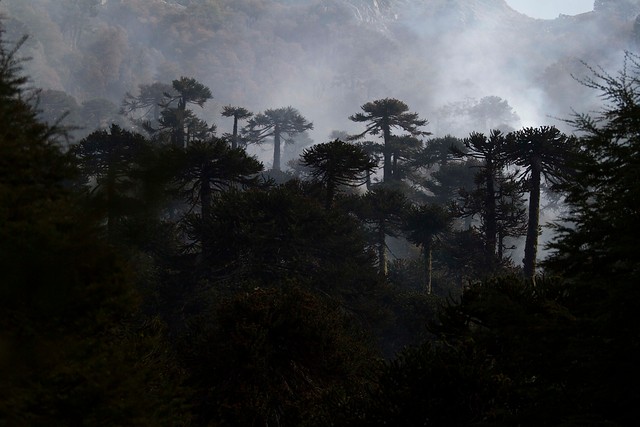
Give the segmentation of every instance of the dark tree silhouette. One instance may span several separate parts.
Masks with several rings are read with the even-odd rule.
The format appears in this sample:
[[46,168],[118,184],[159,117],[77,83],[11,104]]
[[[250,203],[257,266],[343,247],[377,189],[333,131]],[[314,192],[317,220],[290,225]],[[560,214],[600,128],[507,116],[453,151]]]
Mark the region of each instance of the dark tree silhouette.
[[130,116],[134,122],[148,128],[156,128],[161,116],[162,106],[166,101],[167,96],[174,97],[178,95],[170,84],[156,82],[151,84],[143,84],[139,86],[139,94],[135,96],[127,92],[122,103],[122,112]]
[[522,199],[520,187],[513,182],[513,176],[503,173],[506,163],[506,138],[500,130],[493,130],[488,137],[481,133],[474,132],[464,140],[465,150],[453,149],[456,155],[474,159],[480,162],[479,171],[475,174],[476,190],[461,189],[460,194],[462,201],[460,215],[473,217],[479,214],[485,245],[485,255],[486,271],[493,272],[503,258],[504,237],[513,237],[521,235],[523,209],[519,205]]
[[187,140],[186,126],[189,121],[194,119],[193,113],[186,108],[190,103],[202,107],[212,96],[211,90],[207,87],[193,78],[182,77],[173,81],[172,85],[174,92],[172,93],[167,92],[161,105],[164,109],[161,114],[160,127],[171,130],[171,141],[174,145],[184,148]]
[[38,425],[179,425],[176,408],[170,401],[177,397],[177,382],[172,382],[163,356],[157,357],[167,349],[153,346],[153,328],[139,329],[133,326],[137,296],[132,282],[133,272],[96,232],[99,225],[93,215],[88,214],[74,186],[79,174],[70,156],[61,149],[58,130],[37,121],[30,93],[24,86],[29,81],[20,75],[20,63],[2,39],[0,27],[0,331],[1,351],[0,424],[15,426]]
[[184,151],[180,150],[174,153],[178,169],[175,179],[182,191],[185,199],[193,206],[200,205],[202,219],[208,219],[214,191],[223,191],[235,185],[253,185],[257,183],[256,174],[262,170],[262,164],[254,158],[247,155],[243,149],[231,149],[223,139],[215,138],[203,141],[196,141],[188,145]]
[[407,216],[405,226],[405,230],[408,240],[421,248],[424,256],[426,278],[425,289],[427,294],[432,294],[432,253],[434,244],[438,236],[449,230],[453,219],[450,212],[438,205],[432,204],[412,207]]
[[91,193],[95,198],[94,202],[106,212],[107,235],[112,241],[115,223],[119,217],[126,214],[134,204],[133,192],[136,186],[136,173],[141,171],[139,162],[143,156],[143,151],[148,148],[148,143],[142,135],[127,131],[114,124],[108,130],[100,130],[92,133],[71,149],[71,153],[79,160],[81,170],[87,182],[93,186]]
[[367,181],[363,174],[375,167],[375,163],[365,151],[356,146],[337,139],[331,142],[318,144],[304,151],[301,157],[301,164],[312,169],[311,175],[325,186],[326,191],[325,208],[330,209],[339,186],[361,186]]
[[383,186],[377,186],[372,190],[363,195],[356,198],[353,209],[358,217],[372,229],[372,239],[375,245],[378,256],[378,270],[380,275],[386,277],[388,270],[386,236],[397,236],[402,226],[405,214],[408,208],[408,202],[405,196],[401,192],[387,188]]
[[308,122],[298,111],[292,107],[284,107],[282,108],[266,110],[249,120],[246,129],[247,138],[249,142],[258,143],[263,142],[266,138],[273,137],[274,149],[273,170],[280,171],[280,151],[282,139],[286,143],[293,143],[293,137],[297,134],[313,129],[313,123]]
[[367,127],[365,131],[350,138],[354,140],[363,138],[367,134],[377,135],[382,134],[384,145],[382,149],[384,159],[383,174],[383,178],[384,182],[388,182],[394,179],[393,175],[394,153],[398,153],[398,148],[393,146],[392,135],[392,129],[397,128],[403,130],[412,136],[428,135],[428,132],[420,131],[419,128],[428,124],[427,120],[419,119],[418,114],[408,112],[409,108],[405,103],[399,100],[391,98],[386,98],[366,103],[360,108],[364,111],[348,117],[349,119],[356,122],[363,122],[367,123]]
[[233,128],[232,133],[230,136],[231,143],[231,147],[235,149],[239,147],[241,142],[239,133],[238,124],[242,120],[250,119],[254,114],[242,107],[236,107],[229,105],[222,108],[224,109],[220,114],[225,117],[233,117]]
[[544,126],[537,128],[526,128],[508,135],[508,142],[506,146],[506,159],[521,167],[520,177],[524,182],[529,193],[528,223],[523,264],[525,278],[533,279],[536,271],[536,263],[539,229],[539,214],[541,191],[541,182],[543,177],[551,182],[558,182],[564,174],[568,173],[567,164],[573,150],[572,140],[552,126]]

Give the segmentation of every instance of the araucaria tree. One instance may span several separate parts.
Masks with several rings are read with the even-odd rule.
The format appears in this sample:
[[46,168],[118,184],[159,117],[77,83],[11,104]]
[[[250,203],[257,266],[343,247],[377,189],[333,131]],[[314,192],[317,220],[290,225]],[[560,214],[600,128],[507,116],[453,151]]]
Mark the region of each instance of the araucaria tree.
[[386,236],[396,237],[401,229],[406,212],[408,208],[408,202],[405,196],[401,192],[387,188],[384,186],[377,186],[376,188],[357,198],[355,206],[355,213],[363,222],[369,226],[372,232],[372,239],[376,247],[378,255],[378,268],[380,276],[386,276],[388,271],[387,262],[387,253]]
[[568,160],[571,156],[573,144],[571,139],[552,126],[544,126],[537,128],[526,128],[508,135],[506,149],[506,159],[522,168],[521,177],[529,193],[528,221],[523,264],[524,276],[529,279],[533,279],[535,275],[539,227],[539,214],[541,191],[541,182],[543,177],[552,183],[559,182],[564,174],[568,173]]
[[479,217],[485,248],[484,252],[486,272],[492,273],[503,260],[504,241],[505,237],[518,237],[524,234],[523,227],[525,221],[521,187],[514,180],[513,173],[506,172],[506,137],[500,130],[492,130],[488,137],[481,133],[473,132],[463,142],[466,149],[454,148],[453,152],[457,155],[473,159],[479,162],[475,178],[476,189],[472,190],[461,188],[459,192],[461,200],[459,215],[465,217]]
[[407,239],[422,249],[424,257],[426,278],[425,289],[427,294],[432,294],[432,251],[437,238],[442,234],[450,229],[452,222],[452,215],[445,209],[439,205],[432,204],[411,207],[406,219],[405,228]]
[[187,139],[187,134],[186,129],[188,124],[197,125],[196,127],[202,127],[203,122],[195,117],[192,111],[187,110],[187,105],[194,104],[202,107],[206,101],[212,98],[211,90],[207,87],[193,78],[182,77],[172,82],[174,93],[165,93],[165,99],[161,105],[164,109],[161,114],[160,122],[160,126],[171,130],[171,142],[178,147],[185,147]]
[[195,141],[184,150],[178,151],[176,156],[177,170],[175,180],[182,192],[185,199],[191,206],[200,205],[201,216],[204,220],[208,217],[214,193],[228,189],[235,185],[252,185],[256,183],[257,179],[255,175],[262,170],[262,164],[254,158],[247,155],[243,149],[231,149],[224,140],[215,138],[203,141]]
[[79,162],[80,169],[86,181],[92,183],[93,202],[106,213],[107,236],[111,239],[113,235],[114,227],[118,219],[132,208],[136,187],[135,176],[141,172],[140,162],[144,157],[144,151],[149,149],[148,143],[142,135],[125,130],[114,124],[109,130],[99,130],[92,133],[70,150]]
[[394,153],[397,156],[398,147],[393,145],[393,138],[392,129],[397,128],[407,132],[408,135],[415,136],[427,135],[429,133],[418,129],[428,124],[427,120],[420,119],[417,113],[410,113],[407,104],[399,100],[392,98],[386,98],[366,103],[361,108],[363,112],[357,113],[349,117],[350,120],[357,122],[363,122],[367,123],[367,127],[364,132],[353,136],[349,139],[355,140],[363,138],[366,134],[377,135],[382,134],[383,140],[383,145],[382,149],[384,161],[383,172],[383,178],[384,182],[388,182],[395,178],[393,175]]
[[359,186],[366,183],[366,177],[365,173],[375,167],[375,162],[361,147],[359,147],[337,139],[331,142],[318,144],[304,151],[302,155],[301,163],[311,169],[311,175],[325,186],[326,193],[325,208],[330,209],[339,186]]
[[161,117],[162,106],[168,97],[173,97],[178,95],[174,90],[172,85],[159,82],[155,82],[151,84],[141,84],[139,87],[139,94],[136,96],[130,93],[126,93],[122,105],[122,113],[127,114],[133,122],[148,130],[156,128]]
[[274,156],[272,169],[277,171],[281,170],[280,162],[281,158],[280,152],[282,140],[286,143],[293,143],[295,135],[305,131],[313,129],[313,124],[300,114],[297,109],[290,106],[276,109],[268,109],[252,118],[248,123],[246,129],[246,135],[249,142],[260,143],[268,138],[273,137],[274,147]]
[[254,114],[242,107],[235,107],[230,105],[226,105],[222,110],[221,115],[225,117],[232,117],[234,121],[233,122],[233,128],[231,136],[230,134],[231,147],[234,149],[239,147],[240,143],[240,138],[238,126],[240,120],[245,120],[251,118]]

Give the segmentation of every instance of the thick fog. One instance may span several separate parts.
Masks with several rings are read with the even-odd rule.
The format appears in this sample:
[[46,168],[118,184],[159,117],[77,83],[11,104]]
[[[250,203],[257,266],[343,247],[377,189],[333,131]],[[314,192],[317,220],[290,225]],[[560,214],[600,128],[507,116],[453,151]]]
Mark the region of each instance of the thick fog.
[[[217,124],[219,133],[230,131],[232,121],[219,115],[222,105],[238,105],[255,112],[291,105],[315,125],[306,143],[326,141],[333,130],[356,132],[363,129],[347,119],[367,101],[389,97],[398,98],[431,123],[426,129],[436,135],[466,136],[472,130],[487,132],[490,127],[514,128],[552,124],[570,132],[561,119],[569,117],[572,111],[590,111],[595,104],[592,93],[575,80],[589,74],[582,62],[612,70],[618,69],[623,51],[636,49],[634,23],[639,7],[632,1],[597,1],[595,11],[573,17],[563,16],[554,20],[536,20],[512,10],[504,0],[232,0],[2,0],[0,7],[4,12],[7,37],[15,40],[25,33],[31,36],[21,52],[32,59],[24,64],[36,87],[66,92],[66,98],[55,105],[62,112],[67,102],[79,111],[66,118],[87,129],[105,124],[116,112],[126,92],[136,94],[140,84],[168,83],[181,76],[193,77],[210,87],[215,98],[197,113],[208,122]],[[485,100],[495,100],[495,108],[488,105],[480,119],[471,111]],[[304,147],[289,147],[285,155],[293,157]],[[93,115],[87,113],[87,103],[93,103]],[[55,109],[45,103],[43,109]]]

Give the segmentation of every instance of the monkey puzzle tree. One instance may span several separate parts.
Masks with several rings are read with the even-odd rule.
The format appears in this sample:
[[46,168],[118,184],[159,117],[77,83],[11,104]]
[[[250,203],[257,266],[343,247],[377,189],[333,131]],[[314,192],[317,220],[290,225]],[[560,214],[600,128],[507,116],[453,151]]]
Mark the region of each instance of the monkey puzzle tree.
[[377,187],[361,196],[351,199],[354,202],[351,208],[362,222],[369,226],[372,232],[372,239],[375,245],[378,255],[378,266],[379,274],[386,277],[388,270],[386,236],[397,236],[402,226],[405,214],[408,207],[408,202],[405,196],[401,192],[387,188],[383,186],[377,186]]
[[384,159],[383,174],[384,183],[394,179],[393,173],[394,153],[398,153],[398,148],[393,146],[392,142],[392,128],[398,128],[403,130],[412,136],[428,135],[428,132],[420,131],[418,128],[428,124],[427,120],[419,119],[418,114],[408,112],[409,108],[405,103],[399,100],[391,98],[386,98],[366,103],[361,108],[363,112],[349,116],[349,119],[355,122],[364,122],[368,123],[364,132],[351,137],[352,140],[362,139],[367,134],[377,135],[382,134],[384,145],[382,150]]
[[568,173],[567,165],[572,154],[574,145],[573,140],[562,133],[555,126],[544,126],[537,128],[528,127],[516,132],[510,133],[507,137],[507,143],[505,147],[507,160],[522,168],[520,178],[526,185],[529,195],[528,221],[523,264],[525,278],[533,279],[535,275],[539,227],[539,214],[541,191],[541,182],[543,178],[553,183],[560,181],[564,174]]
[[290,106],[276,109],[268,109],[249,120],[246,129],[247,138],[249,142],[258,143],[263,142],[266,138],[273,137],[274,149],[273,170],[280,171],[280,157],[281,141],[288,143],[293,143],[293,137],[297,134],[313,129],[313,123],[309,122],[294,108]]
[[156,128],[161,117],[162,106],[168,96],[173,97],[179,95],[174,90],[173,86],[165,83],[156,82],[151,84],[143,84],[139,86],[139,94],[135,96],[127,92],[122,103],[122,112],[129,115],[134,122],[146,128]]
[[166,365],[156,357],[166,349],[157,347],[131,325],[140,313],[135,310],[136,293],[132,281],[133,273],[96,232],[97,225],[92,216],[88,215],[72,185],[79,175],[69,155],[60,149],[57,130],[39,122],[24,85],[29,81],[20,75],[20,61],[14,57],[15,49],[6,47],[0,27],[0,354],[0,424],[15,426],[40,425],[178,425],[177,406],[170,402],[173,398],[161,390],[177,390],[177,383],[171,384]]
[[143,152],[148,146],[146,139],[142,135],[127,131],[114,124],[107,130],[100,130],[92,133],[71,149],[71,153],[79,160],[81,171],[88,183],[96,182],[90,194],[95,196],[94,202],[106,212],[107,236],[112,239],[116,220],[132,208],[134,201],[132,196],[136,186],[135,175],[140,169],[139,162],[142,158]]
[[404,226],[407,239],[422,249],[425,261],[426,282],[425,287],[426,294],[432,294],[432,253],[434,244],[438,236],[450,229],[453,219],[451,214],[445,209],[439,205],[433,204],[427,204],[411,208],[406,218],[406,222]]
[[239,147],[240,143],[240,136],[238,132],[238,125],[240,120],[245,120],[251,118],[254,114],[242,107],[236,107],[228,105],[223,108],[221,115],[225,117],[233,117],[233,128],[231,136],[231,145],[234,149]]
[[[506,165],[506,154],[505,150],[506,138],[500,130],[492,130],[489,136],[474,131],[463,142],[466,149],[453,148],[454,153],[460,157],[470,158],[480,162],[479,170],[475,175],[476,189],[471,191],[464,189],[459,190],[462,199],[461,216],[472,216],[479,215],[485,244],[485,259],[487,271],[492,272],[497,266],[497,261],[502,260],[502,249],[504,233],[510,230],[502,220],[511,223],[513,219],[517,219],[521,211],[517,209],[508,209],[514,206],[514,201],[519,200],[518,188],[508,184],[507,176],[503,172]],[[500,255],[496,258],[496,246]]]
[[160,105],[164,108],[160,122],[160,127],[171,130],[171,142],[178,147],[185,147],[186,139],[185,127],[188,121],[194,118],[193,112],[187,109],[188,104],[193,104],[203,107],[207,100],[212,98],[211,90],[206,86],[192,78],[182,77],[172,82],[173,93],[165,93],[164,100]]
[[192,142],[184,151],[180,150],[174,153],[177,166],[175,181],[182,190],[184,198],[193,206],[200,205],[202,218],[208,218],[212,200],[213,192],[227,190],[235,184],[246,185],[255,184],[257,179],[255,175],[262,170],[262,164],[253,157],[247,155],[243,149],[231,149],[223,139],[213,138],[208,140]]
[[325,208],[330,209],[339,186],[360,186],[366,182],[366,177],[362,176],[364,172],[370,171],[376,164],[367,153],[359,147],[337,139],[331,142],[319,144],[303,151],[301,164],[312,169],[311,175],[325,186],[326,191]]

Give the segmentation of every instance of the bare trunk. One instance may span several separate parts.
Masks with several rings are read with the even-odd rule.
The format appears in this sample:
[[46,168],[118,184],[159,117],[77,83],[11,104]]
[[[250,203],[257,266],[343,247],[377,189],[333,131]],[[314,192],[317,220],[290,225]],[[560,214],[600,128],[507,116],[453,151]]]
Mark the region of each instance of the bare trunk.
[[432,245],[430,241],[423,249],[424,253],[425,261],[426,285],[425,291],[428,295],[432,294]]
[[[200,198],[201,206],[201,218],[204,222],[210,217],[211,209],[212,198],[212,194],[210,185],[209,180],[205,177],[204,171],[201,176]],[[206,258],[211,252],[211,248],[206,239],[204,239],[202,243],[202,251]]]
[[486,213],[485,224],[486,228],[485,245],[485,252],[487,268],[491,273],[495,269],[497,225],[496,212],[496,208],[495,189],[493,165],[491,159],[487,159],[486,178],[486,192],[485,205]]
[[327,191],[325,203],[325,207],[327,210],[331,209],[335,195],[336,187],[335,183],[333,181],[329,180],[327,183],[327,187],[326,191]]
[[280,131],[277,125],[276,126],[274,130],[274,149],[273,170],[281,171],[280,162],[280,148],[281,140]]
[[113,241],[113,230],[115,223],[115,219],[116,215],[114,210],[115,196],[116,191],[115,188],[116,183],[115,164],[115,155],[113,152],[112,142],[109,142],[107,156],[108,161],[107,166],[107,184],[106,193],[107,201],[106,199],[107,209],[107,237],[108,241]]
[[238,119],[237,115],[234,115],[233,133],[232,136],[232,149],[234,149],[238,148],[238,140],[237,142],[238,136]]
[[391,138],[391,134],[389,126],[383,126],[384,147],[383,148],[384,163],[383,170],[383,182],[387,183],[391,181],[392,177],[392,168],[393,170],[392,161]]
[[530,184],[529,210],[528,217],[528,224],[523,263],[524,277],[530,279],[534,279],[536,267],[536,262],[538,238],[539,218],[540,190],[540,184],[541,176],[539,164],[534,163],[531,171]]
[[387,264],[386,251],[386,245],[385,241],[386,237],[386,232],[385,228],[383,224],[381,224],[378,231],[378,251],[379,273],[380,275],[386,277],[388,272]]

